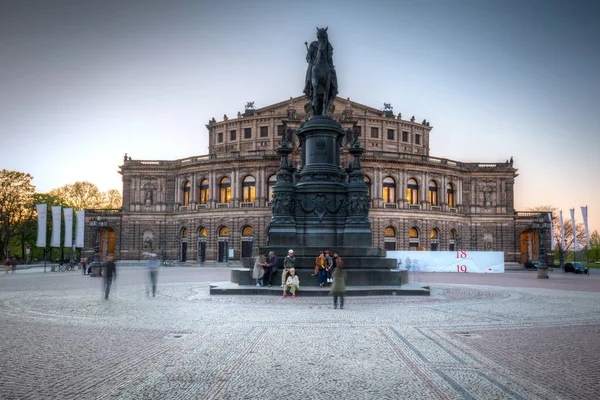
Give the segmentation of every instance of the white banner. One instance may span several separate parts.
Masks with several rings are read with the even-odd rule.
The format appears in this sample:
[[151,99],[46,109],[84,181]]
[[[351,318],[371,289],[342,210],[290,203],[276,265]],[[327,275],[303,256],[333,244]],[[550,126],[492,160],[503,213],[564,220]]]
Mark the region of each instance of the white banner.
[[85,212],[84,210],[80,210],[76,212],[76,231],[75,246],[79,248],[83,248],[84,246],[84,240],[85,218]]
[[63,211],[65,223],[65,233],[63,246],[71,249],[73,240],[72,241],[73,221],[73,208],[64,208]]
[[387,251],[387,258],[393,258],[397,260],[398,268],[416,272],[447,272],[470,273],[504,273],[504,252],[478,251]]
[[561,238],[561,247],[564,252],[565,249],[565,238],[564,229],[563,218],[562,209],[560,212],[560,220]]
[[46,245],[47,218],[47,204],[36,204],[36,208],[38,217],[38,227],[36,245],[38,247],[45,247]]
[[52,206],[52,224],[53,222],[51,240],[50,247],[60,247],[61,226],[62,208],[61,206]]
[[577,235],[575,219],[574,214],[574,209],[570,209],[571,218],[572,222],[572,227],[574,239],[574,251],[578,251],[579,249],[578,243],[577,240]]
[[551,251],[554,251],[555,249],[555,245],[553,227],[553,216],[552,212],[548,212],[548,216],[550,223],[550,228],[551,246]]
[[590,248],[591,250],[590,242],[588,226],[587,210],[587,206],[581,206],[581,208],[586,235],[586,241],[588,251]]

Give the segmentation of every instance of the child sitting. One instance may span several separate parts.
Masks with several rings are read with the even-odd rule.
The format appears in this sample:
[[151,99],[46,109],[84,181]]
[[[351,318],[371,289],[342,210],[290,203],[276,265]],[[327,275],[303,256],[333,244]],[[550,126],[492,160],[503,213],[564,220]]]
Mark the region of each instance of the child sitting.
[[285,284],[283,290],[284,290],[282,298],[286,298],[287,296],[287,291],[289,290],[292,294],[292,299],[295,299],[296,296],[295,293],[299,288],[299,280],[298,276],[295,275],[295,268],[291,268]]

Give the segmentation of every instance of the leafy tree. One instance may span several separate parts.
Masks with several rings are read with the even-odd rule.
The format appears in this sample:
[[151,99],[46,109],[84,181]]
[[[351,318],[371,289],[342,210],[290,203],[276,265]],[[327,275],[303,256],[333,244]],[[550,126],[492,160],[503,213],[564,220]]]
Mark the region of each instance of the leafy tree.
[[590,244],[591,248],[589,253],[589,257],[594,260],[600,260],[600,235],[597,230],[594,230],[590,236]]
[[7,247],[12,239],[17,233],[23,220],[28,217],[30,212],[29,207],[31,206],[35,189],[31,182],[33,178],[30,174],[17,171],[3,169],[0,172],[0,251],[7,255]]
[[86,181],[82,182],[79,181],[72,184],[68,184],[58,188],[53,189],[47,194],[60,198],[65,206],[74,208],[74,210],[95,209],[121,208],[122,200],[120,193],[115,188],[106,192],[101,192],[95,184]]
[[112,189],[106,192],[105,193],[104,208],[107,208],[118,209],[122,207],[122,197],[119,191],[115,189]]

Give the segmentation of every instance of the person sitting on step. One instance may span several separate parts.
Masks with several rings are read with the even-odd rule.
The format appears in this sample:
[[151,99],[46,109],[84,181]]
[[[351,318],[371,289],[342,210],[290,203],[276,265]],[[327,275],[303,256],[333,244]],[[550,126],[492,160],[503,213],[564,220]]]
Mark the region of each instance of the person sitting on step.
[[286,298],[287,296],[287,291],[289,290],[292,294],[292,299],[296,299],[296,292],[299,288],[299,279],[297,275],[295,273],[295,268],[291,268],[285,284],[284,286],[282,298]]

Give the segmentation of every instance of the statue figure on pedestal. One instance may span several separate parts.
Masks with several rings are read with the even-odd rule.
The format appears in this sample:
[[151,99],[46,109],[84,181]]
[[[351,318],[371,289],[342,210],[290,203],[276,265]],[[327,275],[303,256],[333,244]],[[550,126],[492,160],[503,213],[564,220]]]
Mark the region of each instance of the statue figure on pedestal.
[[306,59],[309,65],[307,69],[304,92],[309,100],[312,104],[313,115],[328,115],[334,100],[338,93],[338,89],[337,78],[332,58],[333,52],[333,46],[328,42],[327,28],[317,28],[317,40],[312,42],[309,46],[306,41],[307,53]]

